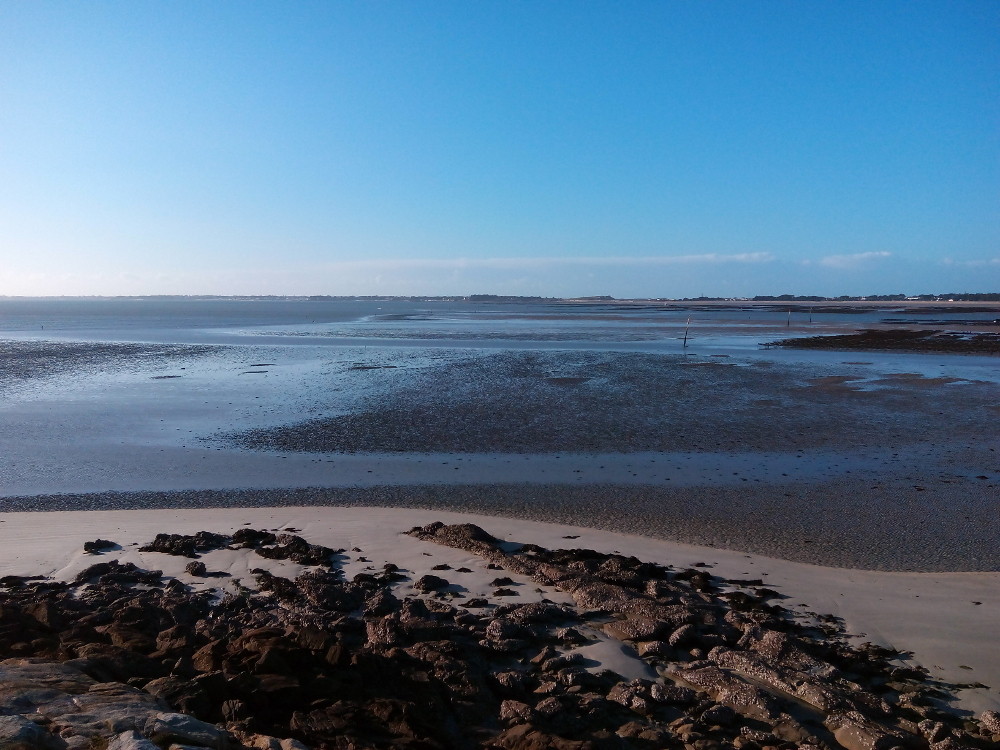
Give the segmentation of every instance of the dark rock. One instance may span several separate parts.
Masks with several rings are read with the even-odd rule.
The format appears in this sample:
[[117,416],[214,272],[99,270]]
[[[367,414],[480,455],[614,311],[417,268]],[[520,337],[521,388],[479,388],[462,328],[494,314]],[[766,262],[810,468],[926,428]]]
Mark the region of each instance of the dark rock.
[[400,600],[387,590],[379,590],[365,601],[364,608],[365,615],[370,617],[379,616],[384,616],[399,610],[400,606]]
[[498,717],[500,721],[509,725],[514,724],[523,724],[529,722],[533,718],[534,712],[533,708],[529,705],[520,701],[510,700],[505,700],[501,703]]
[[204,531],[200,531],[193,535],[184,535],[161,533],[156,535],[153,541],[138,549],[145,552],[158,552],[175,556],[196,557],[200,553],[223,548],[229,544],[230,538],[224,535]]
[[311,566],[329,566],[335,553],[333,549],[318,545],[310,544],[300,537],[292,534],[281,534],[276,537],[274,546],[258,546],[254,548],[257,554],[269,559],[286,560],[302,565]]
[[438,576],[428,574],[421,577],[415,581],[413,585],[414,589],[425,593],[440,590],[450,585],[448,581]]
[[162,571],[148,571],[138,568],[134,563],[128,562],[123,564],[116,560],[104,563],[98,563],[89,567],[78,573],[73,582],[79,584],[96,580],[103,584],[113,583],[159,585],[162,575]]
[[84,552],[88,554],[99,554],[108,550],[115,549],[118,545],[113,541],[101,539],[95,539],[97,540],[89,541],[84,543]]
[[548,734],[537,729],[529,723],[520,724],[502,732],[493,739],[491,747],[501,750],[589,750],[593,747],[591,743],[584,741],[569,740],[555,735]]
[[205,577],[207,574],[207,569],[205,563],[198,561],[192,561],[185,566],[185,571],[189,574],[196,577]]
[[719,704],[714,704],[701,714],[700,720],[706,724],[710,725],[729,726],[733,724],[737,721],[738,717],[737,713],[732,709],[726,706]]
[[236,546],[242,548],[254,548],[266,545],[273,545],[277,540],[276,535],[268,531],[243,528],[236,531],[232,536],[232,543]]
[[0,747],[4,750],[61,750],[66,747],[66,743],[60,738],[46,731],[37,724],[24,717],[18,716],[0,716]]

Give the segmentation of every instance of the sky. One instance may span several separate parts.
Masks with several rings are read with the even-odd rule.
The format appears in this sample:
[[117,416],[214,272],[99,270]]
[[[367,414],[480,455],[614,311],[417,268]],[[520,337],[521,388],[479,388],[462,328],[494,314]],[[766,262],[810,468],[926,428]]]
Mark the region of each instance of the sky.
[[639,297],[878,294],[1000,291],[1000,1],[815,2],[483,0],[316,2],[0,0],[0,295],[264,294],[403,295],[495,294]]

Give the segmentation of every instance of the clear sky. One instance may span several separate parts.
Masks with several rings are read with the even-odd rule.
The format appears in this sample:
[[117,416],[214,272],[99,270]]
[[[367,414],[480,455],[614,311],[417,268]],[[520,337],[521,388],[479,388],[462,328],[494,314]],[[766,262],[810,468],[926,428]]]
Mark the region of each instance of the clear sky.
[[815,2],[476,0],[317,2],[70,1],[0,0],[0,294],[503,294],[654,296],[1000,291],[1000,1]]

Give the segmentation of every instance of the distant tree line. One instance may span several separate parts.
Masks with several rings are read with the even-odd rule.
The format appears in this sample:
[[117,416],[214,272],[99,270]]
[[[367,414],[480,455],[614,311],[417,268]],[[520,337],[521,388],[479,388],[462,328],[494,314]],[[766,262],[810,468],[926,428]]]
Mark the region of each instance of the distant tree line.
[[[790,294],[772,295],[758,295],[751,298],[739,298],[762,302],[814,302],[847,301],[930,301],[938,302],[951,301],[994,302],[1000,301],[1000,292],[993,293],[953,293],[909,295],[903,294],[871,295],[859,296],[843,295],[835,297],[829,297],[814,295],[794,295]],[[684,298],[678,301],[692,302],[707,301],[733,301],[732,297],[702,297]]]

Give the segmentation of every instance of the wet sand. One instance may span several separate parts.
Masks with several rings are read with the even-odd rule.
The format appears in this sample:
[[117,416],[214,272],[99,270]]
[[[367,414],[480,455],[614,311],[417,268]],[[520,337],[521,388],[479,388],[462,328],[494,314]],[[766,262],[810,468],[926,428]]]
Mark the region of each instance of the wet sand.
[[1000,570],[995,501],[1000,484],[999,385],[953,373],[891,371],[861,362],[780,364],[766,359],[583,351],[321,350],[244,347],[136,351],[105,345],[81,346],[56,365],[17,376],[0,423],[0,508],[29,510],[262,505],[360,504],[440,508],[559,522],[756,552],[825,565],[888,570]]

